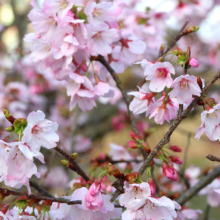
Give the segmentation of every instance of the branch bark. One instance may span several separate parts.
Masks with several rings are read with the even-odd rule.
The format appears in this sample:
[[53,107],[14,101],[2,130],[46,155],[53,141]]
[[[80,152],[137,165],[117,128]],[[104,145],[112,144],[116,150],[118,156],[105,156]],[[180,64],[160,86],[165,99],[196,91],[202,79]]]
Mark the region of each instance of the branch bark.
[[220,162],[220,158],[214,156],[210,154],[206,156],[206,158],[214,162],[217,161],[215,162]]
[[68,167],[71,169],[76,172],[76,173],[82,177],[87,181],[91,180],[90,179],[86,174],[75,161],[75,160],[72,159],[70,155],[65,152],[60,148],[58,146],[54,148],[57,152],[64,156],[71,164],[73,166]]
[[52,198],[54,197],[47,191],[42,187],[37,184],[37,183],[33,181],[29,181],[31,187],[35,188],[42,196],[46,196]]
[[216,178],[220,176],[220,166],[218,166],[211,171],[197,183],[197,184],[190,188],[186,191],[185,190],[177,200],[177,202],[181,205],[183,205],[188,201],[194,196],[197,195],[198,192],[210,183]]

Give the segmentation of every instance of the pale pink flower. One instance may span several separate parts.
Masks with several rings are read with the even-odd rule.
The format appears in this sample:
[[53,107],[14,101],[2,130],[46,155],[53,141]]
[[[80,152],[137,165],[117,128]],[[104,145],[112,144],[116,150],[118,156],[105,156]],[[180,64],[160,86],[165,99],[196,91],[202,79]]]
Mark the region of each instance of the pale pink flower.
[[215,207],[219,206],[220,202],[220,196],[217,192],[216,194],[216,189],[220,188],[220,179],[218,178],[214,180],[208,185],[199,192],[200,195],[207,195],[207,202],[211,207]]
[[88,20],[93,26],[103,24],[101,23],[106,22],[109,24],[113,27],[117,28],[118,27],[117,22],[117,18],[120,14],[122,10],[125,5],[125,3],[117,1],[113,1],[115,2],[103,2],[99,3],[91,2],[87,3],[86,7],[85,8],[85,13],[88,17]]
[[191,219],[195,220],[198,219],[200,213],[201,214],[202,214],[202,210],[196,209],[198,210],[188,209],[184,209],[180,211],[177,211],[177,218],[174,219],[177,220],[193,220]]
[[[199,139],[203,133],[204,131],[209,138],[211,135],[211,138],[216,140],[220,137],[218,137],[218,134],[214,133],[214,132],[215,129],[217,125],[217,130],[220,123],[220,104],[218,104],[207,110],[203,111],[201,114],[201,123],[202,121],[200,128],[197,129],[197,131],[196,138]],[[215,134],[215,139],[213,135],[214,135]]]
[[182,75],[176,78],[173,83],[172,85],[173,89],[169,94],[170,97],[172,98],[176,98],[180,104],[189,103],[190,103],[192,99],[192,95],[200,96],[201,92],[201,90],[198,84],[197,83],[197,79],[195,76],[191,76],[187,74],[188,75]]
[[132,210],[137,210],[143,207],[143,211],[144,213],[145,219],[150,219],[157,220],[168,219],[172,220],[177,217],[176,209],[181,209],[181,206],[177,203],[164,196],[160,198],[148,197],[142,199],[138,199],[132,200],[130,201],[127,207],[127,209]]
[[151,189],[149,184],[145,182],[138,184],[131,184],[127,187],[126,185],[124,186],[125,192],[120,196],[119,201],[120,205],[123,206],[127,207],[127,206],[130,202],[131,201],[138,199],[142,199],[151,196]]
[[153,109],[149,118],[152,119],[150,118],[154,117],[155,122],[162,125],[163,124],[165,120],[170,123],[170,120],[175,119],[177,115],[178,109],[178,105],[179,107],[177,100],[174,98],[170,98],[169,96],[167,101],[165,101],[165,95],[158,100],[155,103],[154,109]]
[[94,86],[95,94],[99,96],[103,96],[108,93],[109,93],[110,89],[110,85],[107,83],[100,80],[99,80],[97,84]]
[[53,148],[57,146],[56,142],[60,141],[59,140],[59,136],[54,132],[58,129],[58,124],[45,119],[45,115],[42,111],[38,110],[37,112],[32,112],[28,115],[27,120],[27,127],[24,129],[23,134],[22,141],[28,144],[31,148],[39,151],[40,147],[42,146],[49,149]]
[[144,215],[143,208],[139,208],[138,210],[128,210],[128,209],[123,212],[122,215],[122,220],[146,220],[145,213]]
[[89,26],[88,28],[89,38],[87,43],[87,47],[89,51],[89,52],[92,56],[96,56],[100,54],[100,55],[105,56],[111,53],[112,52],[112,48],[111,44],[114,42],[119,40],[119,35],[116,29],[109,29],[109,27],[104,24],[102,24],[94,27],[93,26]]
[[158,62],[153,65],[147,66],[147,68],[145,70],[144,74],[147,75],[146,80],[149,80],[150,82],[149,89],[154,92],[159,92],[163,91],[165,87],[169,88],[172,86],[173,80],[171,76],[171,74],[175,75],[175,70],[172,64],[168,62]]
[[133,95],[134,97],[129,106],[130,111],[131,111],[135,114],[139,114],[145,112],[146,112],[145,114],[146,118],[152,111],[154,107],[154,101],[155,103],[154,95],[156,94],[150,92],[148,88],[148,84],[146,82],[141,88],[139,87],[138,86],[139,92],[131,92],[127,94],[129,95]]

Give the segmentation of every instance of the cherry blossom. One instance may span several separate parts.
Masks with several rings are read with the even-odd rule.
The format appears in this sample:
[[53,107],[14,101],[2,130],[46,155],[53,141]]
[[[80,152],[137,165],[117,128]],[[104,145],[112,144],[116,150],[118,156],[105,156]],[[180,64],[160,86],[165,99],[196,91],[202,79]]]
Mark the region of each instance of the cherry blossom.
[[199,65],[198,61],[194,58],[190,58],[189,60],[189,64],[194,67],[197,68]]
[[180,104],[190,103],[192,99],[192,95],[199,96],[200,96],[201,92],[201,90],[198,84],[197,83],[197,79],[195,76],[191,76],[187,74],[188,75],[183,75],[176,78],[173,83],[172,85],[173,89],[169,94],[170,97],[172,98],[176,98]]
[[54,132],[58,129],[58,124],[45,119],[45,115],[42,111],[38,110],[37,112],[32,112],[28,115],[27,120],[28,124],[26,128],[24,129],[23,134],[22,141],[23,141],[29,145],[34,149],[39,151],[40,147],[42,146],[49,149],[56,147],[56,142],[60,141],[59,140],[59,136]]
[[175,75],[175,70],[171,63],[167,62],[158,62],[154,64],[146,67],[144,73],[147,77],[145,79],[150,81],[149,88],[151,91],[156,92],[161,92],[163,91],[165,87],[169,88],[172,86],[173,80],[171,76],[171,74]]

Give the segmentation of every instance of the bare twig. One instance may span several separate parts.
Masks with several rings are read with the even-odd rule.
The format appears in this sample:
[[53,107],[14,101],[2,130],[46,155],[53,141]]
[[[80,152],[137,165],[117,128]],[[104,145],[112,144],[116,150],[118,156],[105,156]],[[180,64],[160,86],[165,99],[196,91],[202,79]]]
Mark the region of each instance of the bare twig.
[[209,220],[209,216],[210,210],[211,209],[210,205],[207,205],[204,215],[204,219],[202,220]]
[[199,192],[199,191],[210,183],[216,178],[219,176],[220,176],[220,166],[218,166],[211,171],[205,176],[195,185],[182,193],[181,195],[177,200],[177,202],[181,205],[183,205]]
[[75,160],[72,159],[70,155],[65,152],[60,148],[58,146],[54,148],[56,151],[62,155],[70,162],[71,166],[69,168],[76,172],[78,174],[82,177],[87,181],[89,181],[90,180],[88,176],[86,174],[79,166],[75,161]]
[[[170,141],[170,138],[173,133],[178,126],[184,118],[186,118],[197,103],[200,97],[195,97],[194,99],[187,108],[187,109],[182,112],[178,112],[177,118],[175,119],[167,132],[161,140],[157,145],[151,152],[141,167],[138,172],[142,175],[147,167],[153,159],[162,148],[162,147]],[[206,86],[202,91],[202,93],[206,92],[210,87],[210,86],[214,84],[216,80],[218,80],[220,77],[220,73],[218,73]]]
[[[1,194],[6,197],[11,195],[16,196],[26,196],[30,199],[39,200],[39,201],[46,200],[50,200],[52,202],[64,203],[69,205],[82,204],[82,201],[80,200],[71,201],[67,199],[61,197],[57,198],[53,197],[52,198],[50,197],[38,195],[34,195],[32,194],[30,195],[22,193],[15,191],[10,190],[5,188],[0,188],[0,194]],[[114,204],[116,208],[120,208],[122,207],[118,204]]]
[[42,187],[35,182],[33,181],[29,181],[31,187],[35,188],[42,196],[46,196],[52,198],[54,197],[47,191]]
[[206,156],[206,158],[214,162],[217,161],[215,162],[220,162],[220,158],[214,156],[210,154]]

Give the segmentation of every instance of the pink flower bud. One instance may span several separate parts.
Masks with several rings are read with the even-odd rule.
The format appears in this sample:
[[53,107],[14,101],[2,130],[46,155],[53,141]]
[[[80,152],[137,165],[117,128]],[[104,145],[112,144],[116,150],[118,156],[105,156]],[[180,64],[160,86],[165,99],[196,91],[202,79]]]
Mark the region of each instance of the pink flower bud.
[[142,137],[141,136],[136,134],[137,133],[131,132],[130,131],[130,135],[133,140],[138,141],[138,140],[142,140]]
[[179,157],[175,156],[170,156],[170,158],[172,161],[173,162],[177,164],[180,164],[181,166],[182,162],[182,161]]
[[138,143],[134,142],[136,141],[131,140],[130,142],[129,140],[129,144],[130,148],[134,149],[138,148]]
[[153,179],[150,178],[148,181],[148,182],[150,186],[151,192],[151,196],[155,196],[154,195],[156,191],[156,185],[153,180]]
[[170,179],[174,179],[172,180],[177,181],[178,177],[177,172],[174,168],[169,166],[165,161],[162,166],[164,175],[168,178]]
[[170,146],[170,150],[174,151],[175,152],[181,152],[183,150],[179,147],[174,145],[175,146]]
[[190,58],[189,60],[189,64],[194,67],[196,68],[200,65],[199,64],[196,58]]

